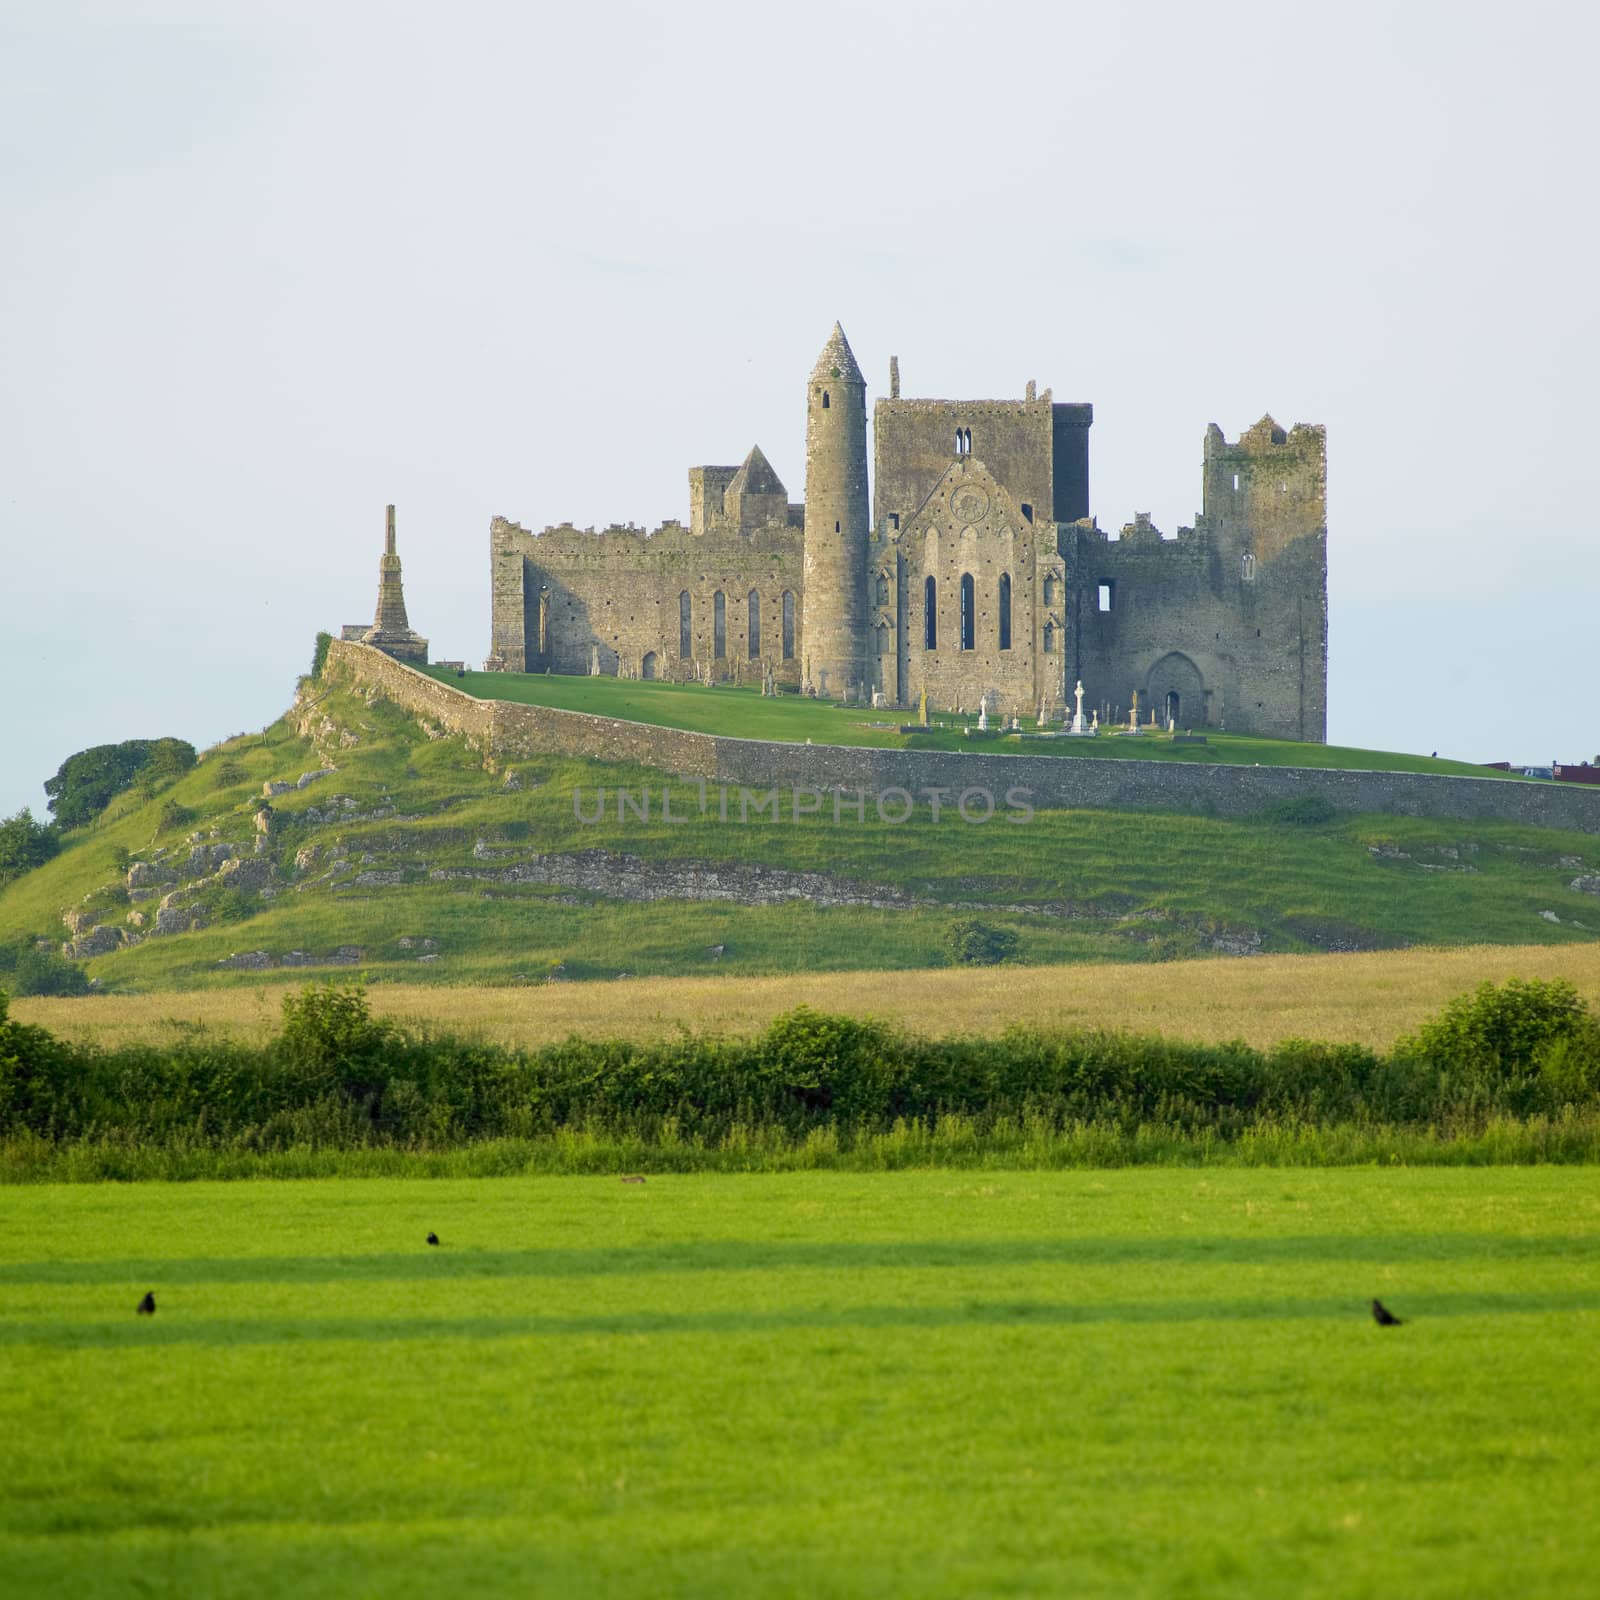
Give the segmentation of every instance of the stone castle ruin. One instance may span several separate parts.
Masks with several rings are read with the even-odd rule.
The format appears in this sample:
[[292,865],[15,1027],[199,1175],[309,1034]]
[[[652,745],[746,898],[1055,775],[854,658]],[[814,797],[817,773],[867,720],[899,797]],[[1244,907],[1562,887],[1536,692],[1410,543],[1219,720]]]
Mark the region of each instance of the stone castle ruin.
[[1111,538],[1089,513],[1089,404],[1060,404],[1030,382],[1021,400],[903,399],[896,358],[890,361],[889,395],[873,405],[874,469],[868,501],[866,382],[837,323],[806,384],[806,501],[796,504],[757,445],[740,465],[690,468],[690,520],[653,529],[548,527],[536,534],[497,516],[490,529],[493,588],[491,669],[781,686],[820,696],[951,708],[1060,713],[1080,679],[1092,705],[1138,706],[1179,728],[1208,726],[1314,741],[1326,738],[1325,429],[1304,424],[1285,431],[1269,415],[1230,443],[1213,423],[1205,433],[1202,508],[1193,526],[1166,537],[1142,514]]

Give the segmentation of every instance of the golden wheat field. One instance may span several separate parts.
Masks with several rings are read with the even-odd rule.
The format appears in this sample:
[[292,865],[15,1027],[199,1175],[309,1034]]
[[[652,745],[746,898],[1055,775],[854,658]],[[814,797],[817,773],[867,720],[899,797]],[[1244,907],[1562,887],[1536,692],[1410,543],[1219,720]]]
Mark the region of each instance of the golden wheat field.
[[[471,1035],[526,1047],[569,1033],[637,1038],[679,1029],[746,1035],[797,1005],[895,1020],[915,1032],[993,1034],[1016,1022],[1065,1027],[1121,1029],[1209,1041],[1237,1038],[1262,1046],[1291,1036],[1360,1043],[1382,1049],[1455,996],[1485,981],[1515,977],[1570,980],[1590,1004],[1600,1009],[1600,946],[1481,947],[1317,956],[1283,956],[1141,965],[1085,965],[830,973],[807,976],[643,979],[514,987],[438,987],[379,984],[370,990],[374,1010],[420,1029]],[[136,1040],[155,1042],[200,1028],[228,1035],[257,1038],[276,1029],[282,994],[293,984],[221,990],[13,1001],[12,1015],[68,1036],[109,1045]]]

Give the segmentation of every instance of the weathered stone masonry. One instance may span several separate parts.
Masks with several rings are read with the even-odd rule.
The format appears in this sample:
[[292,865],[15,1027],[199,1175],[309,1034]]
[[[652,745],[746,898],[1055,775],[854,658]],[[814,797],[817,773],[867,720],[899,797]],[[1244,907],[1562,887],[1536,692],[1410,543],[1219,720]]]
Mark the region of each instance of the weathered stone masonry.
[[889,704],[978,707],[1008,714],[1063,707],[1080,679],[1090,705],[1126,707],[1133,693],[1165,723],[1322,740],[1326,726],[1326,482],[1324,429],[1262,420],[1231,444],[1213,424],[1204,441],[1203,507],[1193,526],[1167,538],[1140,514],[1113,539],[1089,515],[1089,404],[1058,403],[1030,382],[1022,400],[903,399],[897,360],[891,362],[890,395],[874,402],[871,510],[867,472],[865,379],[837,323],[806,384],[806,503],[794,504],[758,446],[741,465],[690,469],[690,522],[581,531],[566,524],[535,533],[497,516],[491,524],[492,668],[778,684],[833,698],[880,693]]
[[758,788],[805,786],[909,790],[987,788],[1000,799],[1011,787],[1025,787],[1041,809],[1160,810],[1249,818],[1276,802],[1316,793],[1345,813],[1378,813],[1467,821],[1500,820],[1600,834],[1600,788],[1522,783],[1502,779],[1341,770],[1188,765],[1147,760],[959,753],[801,745],[736,739],[554,709],[476,699],[365,646],[337,641],[329,648],[330,669],[378,690],[395,703],[469,739],[477,749],[499,758],[556,755],[641,765],[681,777]]

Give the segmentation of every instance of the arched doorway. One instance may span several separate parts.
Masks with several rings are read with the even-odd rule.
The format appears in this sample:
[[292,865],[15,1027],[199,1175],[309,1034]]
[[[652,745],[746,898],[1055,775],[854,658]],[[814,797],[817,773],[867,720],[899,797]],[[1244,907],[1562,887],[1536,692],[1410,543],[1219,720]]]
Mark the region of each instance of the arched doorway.
[[654,680],[657,676],[658,659],[656,652],[652,651],[644,655],[641,665],[641,677],[646,680]]
[[1179,652],[1172,652],[1159,659],[1149,671],[1140,704],[1161,708],[1161,715],[1177,728],[1205,725],[1207,718],[1205,686],[1200,671],[1189,657]]

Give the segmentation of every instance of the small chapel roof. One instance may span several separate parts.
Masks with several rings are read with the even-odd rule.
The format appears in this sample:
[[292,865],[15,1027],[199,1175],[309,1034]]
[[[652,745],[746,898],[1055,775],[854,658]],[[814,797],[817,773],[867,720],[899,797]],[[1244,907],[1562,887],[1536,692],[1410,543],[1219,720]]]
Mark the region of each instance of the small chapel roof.
[[786,496],[786,489],[758,445],[754,445],[728,486],[728,495],[773,495]]

